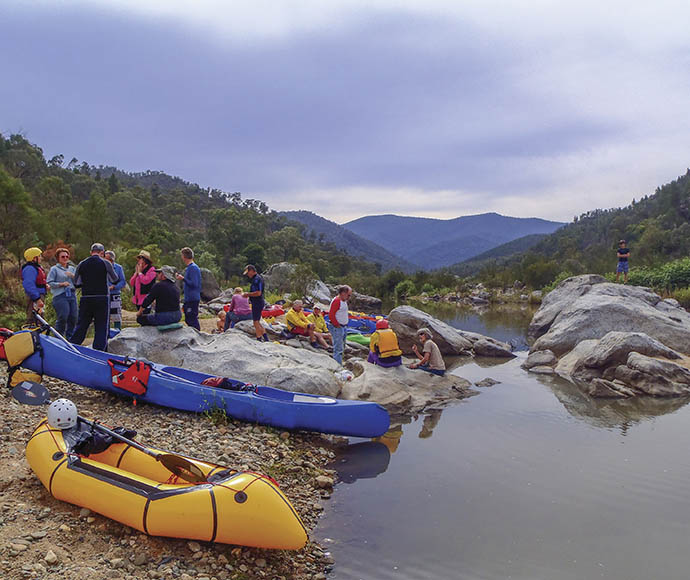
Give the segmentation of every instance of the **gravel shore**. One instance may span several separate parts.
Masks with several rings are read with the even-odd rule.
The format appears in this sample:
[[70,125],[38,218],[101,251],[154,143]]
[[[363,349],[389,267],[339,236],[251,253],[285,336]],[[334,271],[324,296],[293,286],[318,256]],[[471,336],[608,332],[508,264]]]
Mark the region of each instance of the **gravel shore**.
[[[329,554],[312,540],[300,551],[276,551],[147,536],[133,529],[82,508],[56,500],[50,495],[30,469],[24,455],[26,441],[45,413],[46,408],[19,405],[5,391],[5,420],[0,427],[2,468],[0,474],[0,572],[2,578],[81,580],[160,578],[178,578],[182,580],[263,579],[323,580],[333,563]],[[273,477],[290,500],[311,533],[323,509],[321,504],[331,496],[335,473],[325,467],[335,457],[334,450],[344,439],[317,434],[282,432],[273,428],[228,420],[223,416],[195,415],[143,404],[133,406],[131,401],[62,381],[46,378],[44,382],[54,398],[65,397],[75,402],[82,416],[98,420],[109,426],[124,426],[137,429],[140,442],[239,469],[256,471]],[[7,376],[1,371],[0,380],[4,384]]]

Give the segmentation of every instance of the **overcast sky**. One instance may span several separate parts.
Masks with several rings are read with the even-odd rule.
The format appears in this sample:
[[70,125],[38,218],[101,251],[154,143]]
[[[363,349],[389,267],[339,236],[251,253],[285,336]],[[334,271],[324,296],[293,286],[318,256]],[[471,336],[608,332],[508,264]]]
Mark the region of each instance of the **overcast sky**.
[[507,2],[491,0],[310,1],[146,0],[1,1],[0,10],[0,133],[20,132],[51,156],[59,153],[95,164],[115,165],[127,171],[161,170],[194,182],[265,201],[274,209],[307,209],[340,223],[364,215],[388,213],[448,218],[491,211],[514,216],[534,216],[567,221],[588,209],[625,205],[685,172],[690,163],[690,2],[667,0],[652,2],[570,0]]

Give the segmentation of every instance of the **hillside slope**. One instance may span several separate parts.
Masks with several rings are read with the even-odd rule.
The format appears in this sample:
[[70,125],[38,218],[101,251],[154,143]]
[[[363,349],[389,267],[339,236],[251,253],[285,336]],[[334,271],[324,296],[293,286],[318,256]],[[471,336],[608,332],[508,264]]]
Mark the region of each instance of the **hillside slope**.
[[280,212],[280,214],[290,220],[298,222],[306,227],[306,234],[313,233],[317,239],[333,243],[337,249],[345,252],[354,257],[361,257],[369,261],[381,264],[383,271],[394,269],[399,269],[407,273],[413,272],[416,268],[414,264],[390,252],[381,246],[352,232],[334,222],[328,220],[309,211],[290,211]]
[[391,215],[368,216],[343,224],[345,228],[363,237],[379,244],[389,251],[425,269],[437,268],[461,262],[507,242],[532,234],[544,234],[553,232],[564,224],[537,218],[518,218],[505,216],[495,213],[487,213],[445,220]]

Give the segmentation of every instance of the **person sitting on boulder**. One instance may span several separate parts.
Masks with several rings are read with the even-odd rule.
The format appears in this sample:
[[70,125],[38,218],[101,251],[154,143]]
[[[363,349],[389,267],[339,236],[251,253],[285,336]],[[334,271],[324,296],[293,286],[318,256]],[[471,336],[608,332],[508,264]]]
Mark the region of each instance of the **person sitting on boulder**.
[[[137,312],[137,322],[143,326],[161,326],[176,323],[181,320],[180,299],[180,292],[176,284],[175,270],[170,266],[164,266],[161,268],[156,268],[157,280],[146,296]],[[155,314],[145,314],[146,310],[155,302]]]
[[328,329],[324,316],[324,311],[326,308],[318,304],[313,307],[313,312],[307,315],[307,320],[314,325],[314,336],[318,339],[321,344],[328,343],[332,344],[332,337]]
[[422,355],[418,350],[417,345],[413,345],[413,350],[419,361],[410,365],[409,368],[414,369],[418,368],[427,372],[440,376],[445,374],[446,367],[438,347],[432,339],[432,334],[428,328],[421,328],[416,332],[423,346]]
[[223,331],[233,328],[235,324],[240,321],[252,319],[252,310],[248,298],[243,295],[244,290],[240,287],[236,287],[230,303],[223,309],[226,309],[226,314],[224,322]]
[[[312,347],[318,348],[317,338],[314,331],[314,324],[309,322],[303,310],[303,304],[301,300],[295,300],[292,305],[286,316],[286,322],[289,332],[299,335],[308,337]],[[328,346],[324,339],[320,337],[319,341],[324,348],[327,348]]]
[[376,331],[371,335],[370,342],[370,352],[367,360],[371,363],[383,367],[393,367],[402,365],[402,351],[400,350],[397,337],[394,331],[390,328],[387,320],[381,319],[376,322]]

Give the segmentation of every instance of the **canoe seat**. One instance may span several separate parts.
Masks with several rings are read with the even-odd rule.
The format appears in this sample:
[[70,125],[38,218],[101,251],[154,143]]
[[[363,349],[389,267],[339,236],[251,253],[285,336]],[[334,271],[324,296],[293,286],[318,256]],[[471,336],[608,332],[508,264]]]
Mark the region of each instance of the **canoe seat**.
[[179,322],[175,322],[177,323],[173,323],[165,325],[161,325],[157,326],[157,329],[162,332],[165,332],[178,329],[183,328],[183,324]]

